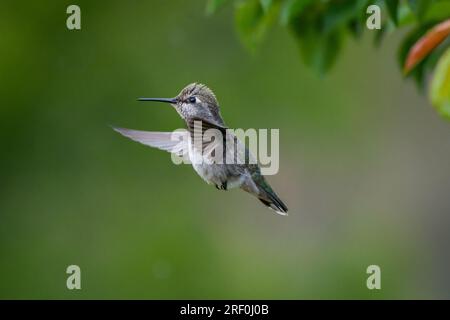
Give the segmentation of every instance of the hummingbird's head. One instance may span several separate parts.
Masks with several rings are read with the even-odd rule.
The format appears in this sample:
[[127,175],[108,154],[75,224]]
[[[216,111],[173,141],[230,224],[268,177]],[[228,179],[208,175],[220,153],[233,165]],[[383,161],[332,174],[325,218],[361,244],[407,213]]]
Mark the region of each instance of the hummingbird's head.
[[213,92],[205,85],[196,83],[192,83],[181,90],[181,92],[174,98],[140,98],[139,101],[155,101],[169,103],[174,107],[183,119],[187,120],[191,118],[196,118],[208,120],[213,120],[223,126],[223,122],[220,113],[218,102]]

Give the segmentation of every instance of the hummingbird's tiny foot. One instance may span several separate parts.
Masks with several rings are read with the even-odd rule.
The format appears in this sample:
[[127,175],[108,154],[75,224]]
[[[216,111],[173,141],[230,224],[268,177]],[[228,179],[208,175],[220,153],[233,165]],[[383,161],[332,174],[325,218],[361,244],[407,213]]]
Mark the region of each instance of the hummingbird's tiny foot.
[[225,190],[226,192],[227,188],[227,181],[223,182],[219,187],[219,185],[215,185],[215,187],[219,190]]

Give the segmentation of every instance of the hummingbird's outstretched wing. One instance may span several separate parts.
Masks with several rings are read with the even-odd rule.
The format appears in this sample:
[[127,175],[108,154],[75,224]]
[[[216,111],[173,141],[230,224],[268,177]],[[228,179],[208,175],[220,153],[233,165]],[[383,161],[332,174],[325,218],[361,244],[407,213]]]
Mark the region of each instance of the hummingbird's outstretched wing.
[[145,145],[157,148],[166,151],[170,152],[182,157],[188,152],[188,145],[187,141],[189,133],[185,130],[181,130],[172,132],[153,132],[134,130],[130,129],[113,127],[115,131],[132,140],[136,141]]

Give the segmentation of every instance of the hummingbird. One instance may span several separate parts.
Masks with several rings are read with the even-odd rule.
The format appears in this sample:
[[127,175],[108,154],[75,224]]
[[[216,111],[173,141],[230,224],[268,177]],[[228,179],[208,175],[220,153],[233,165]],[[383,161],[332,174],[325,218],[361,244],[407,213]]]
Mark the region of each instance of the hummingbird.
[[[262,174],[259,166],[256,161],[249,163],[250,161],[226,163],[212,161],[210,152],[205,155],[204,149],[211,149],[211,144],[220,142],[227,146],[229,141],[234,142],[237,147],[237,154],[247,159],[254,159],[247,147],[228,129],[221,115],[219,104],[214,93],[205,85],[197,83],[190,83],[174,98],[139,98],[138,101],[144,101],[161,102],[173,106],[185,123],[187,128],[185,132],[188,136],[186,141],[194,141],[194,131],[200,127],[202,133],[209,129],[215,129],[223,134],[223,140],[208,143],[202,142],[201,144],[189,143],[180,147],[180,143],[172,138],[172,132],[152,132],[113,127],[114,130],[126,137],[142,144],[180,155],[187,155],[191,162],[194,169],[200,177],[208,183],[213,185],[220,190],[228,190],[234,188],[239,188],[255,196],[265,205],[281,215],[287,215],[288,209],[273,190]],[[193,161],[199,155],[203,157],[209,157],[208,161]],[[232,151],[224,147],[222,151],[225,157]]]

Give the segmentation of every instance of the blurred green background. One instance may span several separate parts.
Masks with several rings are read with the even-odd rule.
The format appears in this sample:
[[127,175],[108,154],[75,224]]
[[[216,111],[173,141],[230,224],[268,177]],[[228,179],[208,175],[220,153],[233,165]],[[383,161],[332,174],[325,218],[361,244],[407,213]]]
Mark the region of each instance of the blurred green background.
[[[285,30],[276,26],[262,48],[252,55],[242,47],[234,30],[231,5],[212,16],[205,15],[205,1],[159,0],[151,1],[77,1],[82,13],[82,31],[68,31],[66,25],[68,1],[3,1],[0,12],[0,289],[0,298],[177,298],[293,299],[310,298],[450,298],[450,253],[447,246],[450,240],[450,126],[430,106],[426,98],[400,76],[395,56],[400,34],[390,35],[378,50],[373,49],[369,30],[361,43],[349,42],[332,72],[323,79],[301,64],[295,42]],[[238,128],[280,128],[280,173],[267,179],[291,210],[287,218],[275,214],[249,195],[236,189],[225,193],[205,184],[188,165],[174,166],[169,154],[129,141],[111,130],[110,124],[143,130],[168,131],[184,126],[173,108],[139,103],[137,96],[175,96],[184,85],[195,81],[206,84],[216,92],[227,125]],[[382,290],[366,289],[366,268],[373,263],[382,267]],[[66,266],[77,264],[82,269],[81,291],[66,289]]]

